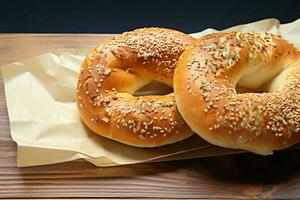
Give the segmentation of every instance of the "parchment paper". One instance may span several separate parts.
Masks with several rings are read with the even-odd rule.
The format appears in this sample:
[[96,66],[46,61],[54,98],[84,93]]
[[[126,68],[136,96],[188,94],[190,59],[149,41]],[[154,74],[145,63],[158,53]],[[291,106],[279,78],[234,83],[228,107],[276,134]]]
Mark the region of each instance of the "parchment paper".
[[[75,88],[80,65],[88,50],[59,51],[51,52],[3,66],[1,67],[3,76],[12,138],[18,144],[17,161],[19,167],[41,165],[63,162],[82,158],[98,166],[111,166],[147,162],[184,159],[237,153],[243,152],[238,150],[225,149],[213,146],[203,140],[198,136],[194,136],[184,141],[162,147],[149,149],[132,147],[113,141],[97,135],[90,132],[81,121],[75,102]],[[262,31],[275,33],[281,35],[300,48],[300,19],[292,23],[281,25],[277,19],[268,19],[248,24],[236,26],[225,30],[226,31],[234,30],[245,31]],[[209,33],[216,32],[214,29],[207,29],[201,32],[192,34],[195,38]]]

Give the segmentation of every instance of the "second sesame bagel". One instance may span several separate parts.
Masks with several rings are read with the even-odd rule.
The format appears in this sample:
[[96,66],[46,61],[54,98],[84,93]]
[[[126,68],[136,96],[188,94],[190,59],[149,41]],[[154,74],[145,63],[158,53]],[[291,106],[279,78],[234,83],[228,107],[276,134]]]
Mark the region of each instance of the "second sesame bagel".
[[[294,46],[279,36],[266,33],[251,32],[247,33],[237,32],[211,34],[198,40],[193,47],[184,52],[178,62],[174,77],[174,91],[178,108],[183,117],[192,130],[210,143],[224,147],[241,149],[264,155],[271,154],[273,150],[284,149],[300,141],[300,53]],[[236,92],[238,87],[247,88],[249,92],[241,93]]]

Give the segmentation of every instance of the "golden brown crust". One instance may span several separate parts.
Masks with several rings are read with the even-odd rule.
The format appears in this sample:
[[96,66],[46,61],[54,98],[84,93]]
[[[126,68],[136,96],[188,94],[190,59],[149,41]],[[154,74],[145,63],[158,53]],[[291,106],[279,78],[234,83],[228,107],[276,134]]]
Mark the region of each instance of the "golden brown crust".
[[155,80],[171,85],[173,81],[173,75],[177,60],[187,45],[192,43],[195,39],[187,35],[180,32],[168,29],[154,28],[144,28],[129,32],[124,33],[103,44],[92,50],[83,62],[77,88],[77,103],[82,119],[89,128],[95,132],[101,135],[126,144],[142,147],[151,147],[160,146],[182,140],[192,135],[191,131],[182,118],[177,110],[174,95],[172,94],[160,96],[142,96],[136,97],[132,95],[136,90],[149,83]]
[[[174,77],[174,90],[178,109],[189,126],[204,139],[216,145],[225,147],[242,149],[264,155],[271,154],[273,150],[282,149],[297,143],[300,139],[300,54],[296,48],[278,36],[264,33],[249,33],[232,32],[228,33],[213,34],[200,39],[196,42],[194,47],[185,51],[178,62]],[[235,89],[237,86],[252,89],[262,89],[265,93],[244,93],[238,94]]]

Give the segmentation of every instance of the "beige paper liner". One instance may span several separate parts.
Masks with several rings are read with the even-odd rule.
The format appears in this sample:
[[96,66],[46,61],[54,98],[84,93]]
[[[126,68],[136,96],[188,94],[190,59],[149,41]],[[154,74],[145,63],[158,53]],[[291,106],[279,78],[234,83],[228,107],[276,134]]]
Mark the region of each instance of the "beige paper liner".
[[[193,136],[187,140],[163,147],[147,149],[128,146],[105,138],[92,133],[83,125],[76,107],[75,100],[75,88],[80,65],[88,50],[59,51],[51,52],[3,66],[1,67],[3,76],[12,138],[18,144],[17,161],[19,167],[50,164],[63,162],[82,158],[98,166],[113,166],[127,164],[193,158],[238,153],[243,151],[216,147],[206,142],[197,136]],[[279,21],[275,19],[268,19],[248,24],[236,26],[225,30],[226,31],[236,30],[241,31],[262,31],[275,33],[281,35],[300,48],[300,20],[287,24],[280,25]],[[209,29],[191,35],[197,37],[217,31],[213,29]]]

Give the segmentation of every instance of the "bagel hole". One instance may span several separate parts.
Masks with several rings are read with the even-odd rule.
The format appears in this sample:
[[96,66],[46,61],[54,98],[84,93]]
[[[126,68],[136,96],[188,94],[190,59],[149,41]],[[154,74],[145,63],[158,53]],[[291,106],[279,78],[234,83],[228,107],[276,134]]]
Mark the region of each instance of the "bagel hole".
[[262,93],[267,92],[262,89],[264,88],[258,88],[252,89],[244,87],[237,86],[236,89],[235,89],[238,94],[247,93]]
[[[270,85],[273,84],[276,79],[280,79],[280,77],[284,74],[283,72],[287,70],[281,70],[283,69],[277,67],[277,69],[273,72],[272,73],[266,70],[267,68],[262,67],[257,70],[253,73],[251,74],[241,78],[237,83],[236,88],[236,92],[239,93],[270,93]],[[247,83],[247,81],[249,81],[253,88],[241,87],[240,81],[244,83],[243,84]],[[274,91],[274,86],[273,89]]]
[[247,93],[269,93],[268,87],[269,83],[274,79],[271,79],[269,80],[265,83],[256,88],[251,88],[243,87],[238,84],[237,85],[235,89],[238,94]]
[[167,85],[160,82],[154,81],[150,83],[137,90],[133,95],[134,96],[139,96],[156,95],[164,95],[168,94],[173,93],[173,88]]

